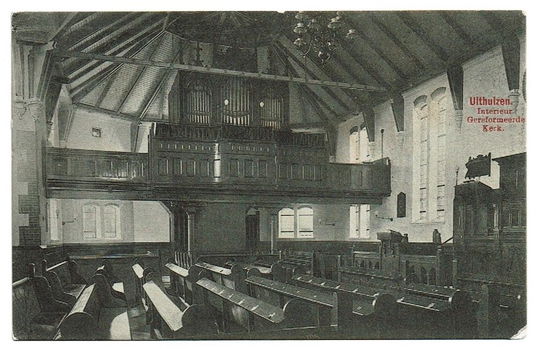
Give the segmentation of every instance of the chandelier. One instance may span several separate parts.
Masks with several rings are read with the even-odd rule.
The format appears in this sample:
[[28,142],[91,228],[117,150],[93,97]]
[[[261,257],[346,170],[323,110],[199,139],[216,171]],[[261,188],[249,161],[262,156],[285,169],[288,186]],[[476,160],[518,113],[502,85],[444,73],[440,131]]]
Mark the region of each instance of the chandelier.
[[310,52],[314,52],[322,64],[328,61],[333,55],[337,46],[341,39],[348,40],[352,40],[356,38],[357,34],[355,29],[350,28],[345,31],[342,19],[342,12],[338,11],[335,16],[328,20],[324,18],[323,13],[313,12],[308,13],[300,11],[294,16],[298,21],[295,25],[293,31],[297,36],[293,43],[302,53],[305,58]]

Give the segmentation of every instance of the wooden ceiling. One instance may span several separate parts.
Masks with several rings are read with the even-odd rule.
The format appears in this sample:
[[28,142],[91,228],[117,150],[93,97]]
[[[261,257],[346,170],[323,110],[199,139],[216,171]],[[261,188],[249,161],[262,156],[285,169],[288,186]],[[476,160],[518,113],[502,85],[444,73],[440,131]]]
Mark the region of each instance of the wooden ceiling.
[[[319,80],[362,84],[376,88],[379,92],[299,83],[298,90],[304,102],[310,104],[320,120],[333,125],[346,118],[447,70],[449,66],[461,63],[523,33],[525,27],[523,14],[518,11],[428,11],[424,12],[343,12],[344,27],[356,29],[358,35],[354,41],[339,44],[332,59],[322,65],[312,53],[305,59],[292,43],[295,38],[292,29],[296,21],[291,13],[263,12],[234,12],[112,13],[65,13],[54,21],[64,23],[53,39],[57,50],[121,57],[164,63],[181,62],[181,49],[185,40],[196,40],[224,45],[240,45],[251,48],[263,45],[270,47],[270,56],[292,76]],[[104,112],[112,116],[134,121],[167,119],[166,93],[178,70],[170,67],[133,64],[89,56],[73,57],[55,56],[58,74],[67,86],[74,104]],[[26,15],[14,20],[14,30],[24,30],[39,23]],[[334,16],[334,11],[322,15],[328,19]]]

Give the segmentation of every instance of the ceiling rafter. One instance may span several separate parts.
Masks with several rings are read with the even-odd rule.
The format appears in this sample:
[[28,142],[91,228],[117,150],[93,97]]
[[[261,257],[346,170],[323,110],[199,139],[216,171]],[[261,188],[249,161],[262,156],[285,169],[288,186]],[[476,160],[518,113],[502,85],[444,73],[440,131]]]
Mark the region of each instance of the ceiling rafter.
[[[288,48],[280,43],[277,43],[284,51],[288,53],[287,57],[289,57],[302,69],[306,76],[309,76],[315,79],[321,78],[316,74],[302,61],[296,57],[294,52],[291,52],[291,49]],[[322,87],[324,91],[328,94],[346,110],[350,110],[350,106],[339,97],[335,92],[330,89],[326,87]],[[308,57],[309,62],[313,65],[313,63]],[[347,95],[349,99],[353,98]]]
[[[115,63],[110,65],[104,69],[97,75],[97,74],[83,83],[70,91],[73,95],[73,100],[76,102],[80,101],[83,98],[92,90],[103,81],[108,78],[122,67],[126,63]],[[156,31],[151,33],[147,33],[140,41],[135,44],[125,53],[124,57],[133,57],[136,55],[153,42],[159,35],[160,31]],[[101,62],[101,64],[106,64],[106,62]]]
[[102,14],[98,12],[88,13],[79,12],[78,11],[77,16],[83,16],[83,17],[79,19],[79,17],[73,20],[77,22],[71,23],[68,27],[64,32],[57,36],[57,39],[64,38],[75,32],[79,29],[83,27],[88,23],[94,20],[99,17]]
[[[293,82],[312,85],[325,86],[347,89],[352,89],[372,91],[385,91],[385,89],[374,86],[362,84],[344,82],[328,81],[324,81],[313,79],[307,79],[296,77],[292,78],[284,76],[262,73],[258,73],[199,66],[178,63],[174,63],[173,68],[179,70],[231,76],[238,76],[248,78],[253,78],[267,80]],[[130,57],[78,52],[61,50],[54,49],[53,52],[56,56],[63,57],[77,57],[83,59],[97,60],[138,65],[144,65],[165,68],[167,68],[170,62],[153,61],[149,60]]]
[[114,82],[116,77],[117,77],[119,70],[116,70],[110,77],[106,83],[106,84],[99,96],[95,104],[98,107],[100,107],[104,99],[108,93]]
[[[281,54],[279,47],[275,45],[272,45],[273,51],[276,55],[279,60],[286,68],[291,77],[292,72],[298,75],[298,71],[292,66],[290,62],[285,59]],[[334,128],[336,123],[332,120],[328,118],[325,114],[321,113],[321,109],[316,101],[323,101],[323,99],[318,99],[314,98],[313,101],[315,104],[312,108],[320,108],[316,110],[321,120],[325,123],[327,128]],[[307,93],[313,93],[311,90],[299,84],[298,85],[300,91],[301,90],[302,94],[300,94],[300,98]],[[326,109],[336,117],[337,115],[330,107]]]
[[501,41],[509,41],[513,40],[516,36],[514,32],[507,29],[502,23],[500,19],[494,12],[490,11],[481,11],[479,12],[482,17],[494,31],[497,35]]
[[419,23],[414,20],[409,13],[403,12],[396,12],[396,16],[426,45],[441,61],[446,62],[449,60],[449,56],[447,52],[429,35],[429,33],[422,28]]
[[383,52],[379,48],[374,42],[374,41],[367,36],[356,24],[356,23],[351,16],[349,17],[343,17],[343,22],[349,26],[355,29],[358,36],[378,55],[381,59],[384,62],[397,74],[400,80],[404,80],[409,77],[399,68],[397,64],[393,61]]
[[[147,102],[143,103],[144,107],[139,115],[138,120],[140,121],[144,119],[147,112],[161,89],[163,90],[162,93],[165,94],[164,87],[170,76],[174,71],[172,68],[167,68],[164,72],[158,84],[150,96],[149,100]],[[181,56],[183,50],[183,46],[180,42],[179,47],[177,52],[172,60],[172,63],[176,62]]]
[[119,119],[120,119],[131,122],[134,120],[136,120],[136,116],[111,110],[82,103],[78,102],[80,103],[74,103],[74,106],[90,111],[102,113],[106,114],[114,118]]
[[[305,64],[307,63],[300,60],[298,60],[301,66],[305,66],[311,76],[316,77],[322,79],[331,80],[331,76],[327,75],[323,68],[316,64],[315,60],[313,60],[310,56],[302,57],[307,59],[310,64],[316,69],[318,73],[316,73]],[[287,35],[280,38],[285,38],[285,42],[280,44],[285,44],[285,48],[292,53],[292,58],[294,57],[298,59],[297,55],[301,55]],[[354,95],[350,95],[347,91],[339,89],[338,93],[339,92],[343,94],[347,97],[348,101],[346,102],[347,108],[348,110],[350,105],[353,109],[357,107],[355,100]],[[332,78],[334,79],[336,76]],[[329,91],[333,92],[332,90]]]
[[65,19],[64,20],[57,29],[57,30],[50,35],[50,39],[51,41],[55,41],[65,33],[67,32],[73,23],[76,19],[76,18],[79,13],[77,12],[72,12],[67,14]]
[[[283,60],[288,68],[292,72],[296,75],[300,75],[300,74],[299,70],[292,65],[291,62],[287,61],[283,58],[287,56],[283,49],[278,45],[273,45],[278,55],[279,50],[280,52],[279,57]],[[319,94],[319,91],[315,91],[310,86],[307,90],[311,92],[317,96],[318,97],[317,102],[318,100],[321,104],[322,102],[328,111],[329,110],[338,120],[338,114],[334,109],[334,108],[328,105],[325,101],[323,96]]]
[[[125,94],[122,98],[119,107],[115,111],[120,112],[132,93],[141,78],[146,71],[148,66],[141,66],[143,67],[138,67],[139,71],[135,79]],[[157,46],[159,46],[159,44],[163,43],[165,36],[163,31],[162,31],[157,35],[159,36]],[[151,61],[155,56],[155,54],[159,51],[157,50],[153,50],[150,55],[149,58]]]
[[372,14],[370,14],[369,17],[373,24],[382,32],[408,57],[419,70],[424,70],[426,67],[420,60],[407,46],[390,31],[388,27],[381,22]]
[[466,46],[471,47],[475,47],[478,43],[464,30],[462,26],[460,26],[454,18],[450,16],[449,12],[444,11],[440,11],[439,14],[452,30],[456,33],[458,37]]
[[[71,81],[76,81],[93,71],[98,69],[102,66],[108,63],[98,60],[94,62],[90,62],[87,66],[87,68],[80,72],[75,76],[73,76]],[[137,43],[131,43],[133,42],[128,43],[126,42],[116,48],[111,54],[117,55],[121,55],[125,56],[124,51],[129,51],[132,47],[137,45]],[[159,30],[151,32],[149,30],[145,30],[135,35],[138,41],[143,41],[149,36],[155,35],[155,36],[159,35],[160,31]],[[149,29],[154,29],[158,25],[154,25]]]
[[94,41],[98,40],[99,36],[103,37],[106,36],[106,33],[120,24],[130,19],[134,15],[131,13],[124,15],[108,24],[80,39],[78,37],[75,43],[64,46],[62,46],[66,49],[73,50],[78,49],[83,50],[88,47],[92,45],[92,40]]
[[356,63],[358,65],[379,84],[387,90],[392,90],[392,85],[387,82],[383,77],[379,75],[375,69],[363,59],[358,58],[363,58],[362,54],[352,45],[345,45],[341,40],[337,39],[337,43],[339,47],[351,57]]
[[[93,53],[114,54],[123,47],[127,47],[131,43],[136,40],[136,36],[132,33],[143,33],[148,31],[152,31],[155,26],[159,26],[164,19],[163,17],[157,21],[150,21],[151,17],[142,16],[106,36],[115,39],[107,40],[106,42],[102,39],[88,47],[84,49],[84,52]],[[86,62],[85,60],[67,59],[64,63],[65,68],[71,78],[75,79],[80,76],[82,71],[92,66],[92,62]],[[142,18],[147,20],[142,22]],[[139,30],[134,30],[137,26]]]

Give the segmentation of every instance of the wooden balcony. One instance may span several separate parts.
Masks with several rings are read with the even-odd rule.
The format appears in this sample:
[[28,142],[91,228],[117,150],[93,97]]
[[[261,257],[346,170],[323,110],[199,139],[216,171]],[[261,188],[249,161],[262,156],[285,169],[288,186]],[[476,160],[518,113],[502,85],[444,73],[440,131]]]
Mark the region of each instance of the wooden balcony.
[[47,148],[46,171],[48,190],[59,196],[69,196],[65,192],[87,191],[93,193],[115,193],[121,198],[166,199],[182,197],[186,199],[222,198],[235,199],[241,197],[246,200],[255,199],[275,201],[288,200],[330,201],[349,203],[378,203],[381,198],[390,194],[390,162],[387,158],[364,164],[344,164],[330,163],[324,135],[305,134],[277,131],[261,127],[158,127],[151,132],[148,153],[111,152],[52,148]]

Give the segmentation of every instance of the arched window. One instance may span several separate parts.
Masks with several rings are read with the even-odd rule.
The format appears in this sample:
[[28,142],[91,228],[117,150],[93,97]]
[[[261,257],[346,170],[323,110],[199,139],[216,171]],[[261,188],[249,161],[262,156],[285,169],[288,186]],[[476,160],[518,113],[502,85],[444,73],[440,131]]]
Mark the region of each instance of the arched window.
[[85,204],[82,209],[83,219],[83,239],[93,239],[98,238],[99,224],[99,217],[98,206],[91,204]]
[[367,131],[365,126],[359,128],[356,126],[350,129],[349,142],[349,163],[357,163],[366,162],[371,160],[370,153],[370,146]]
[[313,238],[313,212],[312,208],[308,207],[303,207],[298,210],[298,238]]
[[279,238],[313,238],[313,209],[310,207],[295,207],[293,208],[284,208],[279,211]]
[[104,208],[104,238],[110,239],[119,238],[120,236],[120,221],[119,208],[115,205],[106,205]]
[[289,208],[284,208],[279,211],[279,238],[295,238],[295,213],[293,209]]
[[447,103],[446,88],[442,87],[435,90],[429,96],[423,95],[414,100],[414,124],[416,139],[414,151],[414,165],[413,170],[414,194],[419,200],[413,202],[413,222],[444,222],[445,218],[446,204],[446,145],[447,123]]

